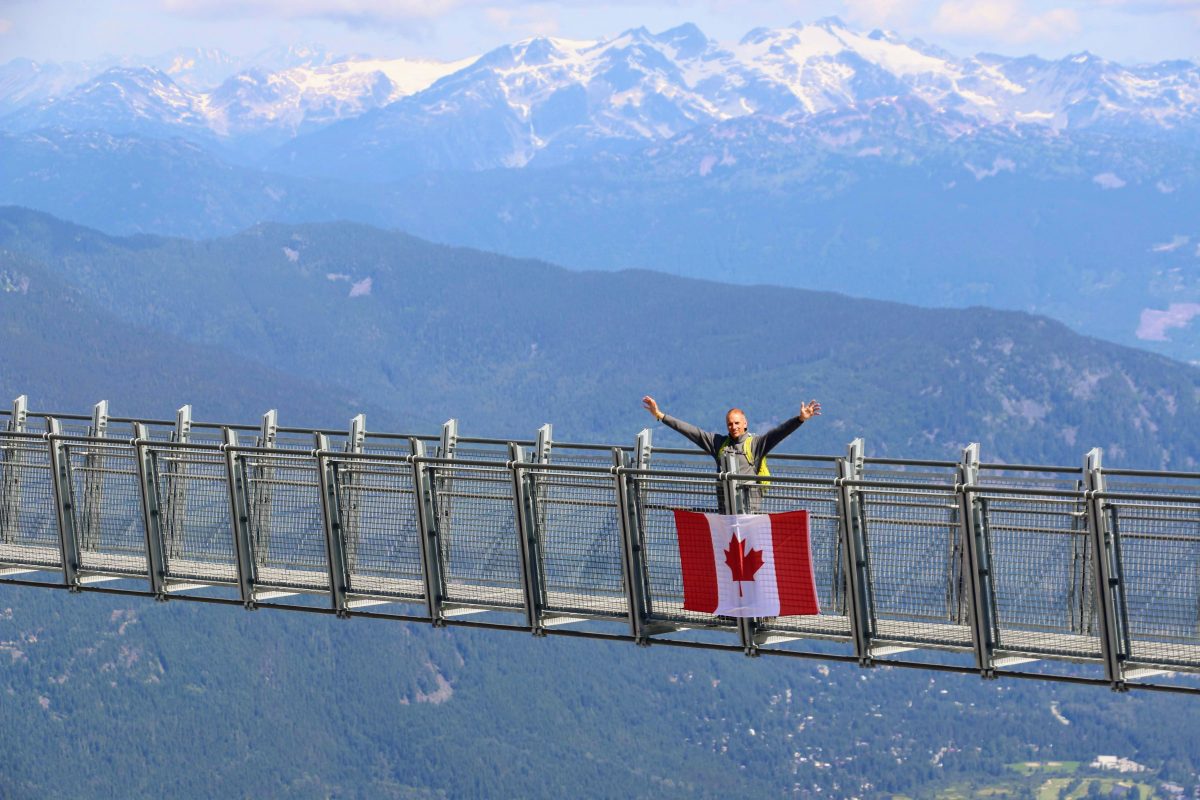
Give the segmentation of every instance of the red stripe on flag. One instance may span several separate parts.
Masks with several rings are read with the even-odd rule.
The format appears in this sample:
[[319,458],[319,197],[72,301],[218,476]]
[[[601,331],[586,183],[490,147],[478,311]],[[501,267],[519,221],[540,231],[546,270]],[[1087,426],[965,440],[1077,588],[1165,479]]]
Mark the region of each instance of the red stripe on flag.
[[704,613],[713,613],[718,605],[719,597],[716,573],[716,566],[709,523],[704,514],[690,511],[674,510],[684,588],[684,609]]
[[811,559],[808,519],[808,511],[801,510],[781,513],[770,514],[772,543],[777,584],[780,602],[779,616],[819,614],[819,608]]

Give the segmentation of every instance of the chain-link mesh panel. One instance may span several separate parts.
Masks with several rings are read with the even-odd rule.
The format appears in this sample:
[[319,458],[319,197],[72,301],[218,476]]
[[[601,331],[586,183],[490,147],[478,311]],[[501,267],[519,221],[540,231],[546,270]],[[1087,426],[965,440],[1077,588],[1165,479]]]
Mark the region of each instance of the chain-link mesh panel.
[[316,459],[308,453],[282,451],[278,454],[238,454],[238,459],[244,470],[249,514],[248,533],[255,566],[255,584],[264,586],[312,591],[328,590],[330,584],[327,547]]
[[613,466],[613,448],[551,448],[550,463],[559,466],[580,466],[609,468]]
[[402,461],[356,460],[351,456],[336,459],[339,504],[344,534],[350,593],[421,600],[425,597],[420,531],[411,465]]
[[957,498],[953,491],[954,477],[943,472],[929,472],[918,469],[867,470],[864,479],[895,482],[896,488],[864,488],[857,490],[870,578],[876,640],[887,642],[968,648],[972,642],[962,590],[962,549]]
[[507,462],[510,457],[510,451],[507,444],[497,444],[493,445],[485,444],[474,444],[466,445],[459,443],[454,450],[454,458],[464,460],[498,461]]
[[0,433],[0,563],[12,565],[51,567],[60,567],[62,562],[53,485],[53,477],[48,444],[43,441]]
[[126,442],[94,442],[70,443],[67,448],[70,459],[74,501],[72,510],[79,544],[80,568],[87,571],[123,575],[146,575],[148,567],[145,546],[145,528],[141,503],[140,482],[136,450]]
[[1110,527],[1119,542],[1121,575],[1125,598],[1130,662],[1143,665],[1200,669],[1200,509],[1195,504],[1172,502],[1171,495],[1200,495],[1200,484],[1164,480],[1131,480],[1108,478],[1106,489],[1113,492],[1146,493],[1145,500],[1105,500],[1105,511]]
[[498,464],[495,468],[439,465],[431,468],[435,489],[435,509],[440,541],[445,595],[448,602],[504,608],[523,608],[524,602],[520,557],[520,543],[515,526],[515,506],[511,473],[506,466]]
[[656,478],[640,476],[635,479],[638,516],[641,522],[643,552],[647,589],[648,618],[652,620],[670,623],[735,628],[735,620],[689,611],[683,608],[684,594],[678,542],[673,511],[679,509],[715,514],[717,507],[717,493],[722,489],[716,476],[699,474],[693,478]]
[[623,546],[615,481],[611,475],[530,469],[526,474],[530,475],[541,550],[542,584],[547,611],[615,617],[627,617],[628,607],[621,552]]
[[150,449],[162,521],[164,556],[164,570],[167,578],[222,583],[235,583],[237,579],[236,554],[231,521],[230,498],[225,457],[222,452],[155,445]]
[[1087,660],[1101,655],[1093,588],[1094,555],[1087,527],[1086,508],[1082,497],[1053,497],[1005,494],[1004,487],[1082,491],[1078,473],[1021,475],[1002,473],[979,477],[989,488],[977,496],[981,511],[994,595],[998,651],[1026,655],[1056,655]]
[[[838,490],[830,484],[806,485],[775,480],[762,488],[761,513],[780,513],[804,509],[808,512],[810,552],[820,611],[818,615],[765,618],[758,621],[761,630],[806,634],[826,638],[849,639],[850,623],[846,610],[845,581],[840,533],[841,526]],[[786,470],[771,466],[774,477],[787,476],[828,481],[834,477],[833,464],[804,466],[793,463]]]

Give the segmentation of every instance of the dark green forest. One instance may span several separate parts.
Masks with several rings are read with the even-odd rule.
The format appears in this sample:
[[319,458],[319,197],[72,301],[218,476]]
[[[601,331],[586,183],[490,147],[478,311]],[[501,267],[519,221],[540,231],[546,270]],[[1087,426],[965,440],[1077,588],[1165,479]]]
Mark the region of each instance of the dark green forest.
[[[836,454],[860,434],[873,454],[955,458],[963,444],[980,440],[987,459],[1075,464],[1092,445],[1105,447],[1109,465],[1194,468],[1197,446],[1197,368],[1073,333],[1052,320],[1007,311],[929,309],[774,287],[736,287],[645,272],[579,273],[347,224],[258,227],[231,238],[200,242],[149,237],[113,238],[18,208],[0,213],[0,395],[29,394],[36,409],[83,412],[104,397],[115,413],[169,417],[180,404],[193,403],[198,418],[254,422],[266,408],[279,407],[283,424],[339,426],[363,410],[372,429],[433,432],[444,418],[459,417],[464,435],[526,436],[550,420],[559,439],[629,441],[649,420],[637,401],[651,391],[671,413],[716,427],[730,403],[744,405],[755,429],[790,415],[801,400],[819,396],[826,413],[788,442],[789,449]],[[1148,780],[1200,784],[1200,723],[1189,698],[840,664],[427,626],[5,587],[0,588],[1,796],[416,798],[435,797],[714,797],[738,792],[807,797],[931,797],[950,786],[984,788],[1020,777],[1009,765],[1030,761],[1090,761],[1098,754],[1126,755],[1149,767]]]

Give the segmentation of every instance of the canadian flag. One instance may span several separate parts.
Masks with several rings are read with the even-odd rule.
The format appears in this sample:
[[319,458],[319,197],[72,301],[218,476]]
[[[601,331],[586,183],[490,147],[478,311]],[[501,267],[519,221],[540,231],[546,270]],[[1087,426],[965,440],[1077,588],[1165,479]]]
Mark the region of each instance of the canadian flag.
[[752,515],[725,515],[674,510],[684,587],[684,608],[691,611],[736,617],[758,617],[819,614],[810,547],[807,511]]

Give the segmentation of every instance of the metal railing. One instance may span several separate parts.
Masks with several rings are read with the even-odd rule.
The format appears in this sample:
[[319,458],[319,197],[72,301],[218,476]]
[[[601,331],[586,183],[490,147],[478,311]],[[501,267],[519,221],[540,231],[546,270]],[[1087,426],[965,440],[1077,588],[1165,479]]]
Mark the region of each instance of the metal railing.
[[[188,406],[172,421],[110,418],[103,402],[88,416],[29,412],[22,397],[0,420],[0,580],[20,584],[382,617],[691,646],[925,668],[1101,683],[1119,690],[1136,687],[1200,693],[1189,673],[1200,673],[1200,474],[1103,469],[1100,450],[1089,451],[1080,468],[981,463],[978,445],[967,447],[957,461],[870,459],[857,439],[843,456],[773,455],[770,480],[720,469],[692,450],[653,449],[648,429],[630,447],[553,442],[549,424],[528,441],[460,438],[453,420],[437,435],[372,434],[359,415],[345,432],[279,428],[273,411],[258,426],[194,423]],[[686,611],[672,510],[715,511],[720,495],[727,507],[774,512],[806,508],[820,614],[748,621]],[[1086,665],[1058,673],[1038,671],[1063,661]],[[389,604],[411,606],[404,614],[368,609]],[[19,576],[53,574],[54,582]]]

